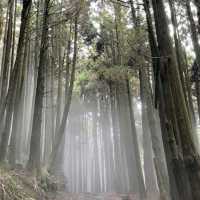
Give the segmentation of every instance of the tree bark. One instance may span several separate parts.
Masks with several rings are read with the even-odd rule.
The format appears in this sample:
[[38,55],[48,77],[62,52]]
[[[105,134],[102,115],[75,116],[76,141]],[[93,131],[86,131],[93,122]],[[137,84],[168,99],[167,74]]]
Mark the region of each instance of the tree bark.
[[198,32],[200,35],[200,1],[198,0],[194,0],[194,2],[196,6],[197,10],[198,24],[197,29],[198,27]]
[[0,40],[1,40],[3,29],[3,10],[2,1],[0,4]]
[[5,54],[2,65],[2,72],[1,89],[0,87],[1,95],[1,104],[2,102],[2,101],[5,97],[7,93],[8,86],[9,80],[9,75],[11,54],[12,40],[13,22],[13,18],[14,4],[14,0],[10,0],[8,3],[9,8],[8,9],[8,27],[5,33],[6,35],[6,39],[4,44],[5,46]]
[[20,29],[18,46],[17,48],[16,59],[14,67],[11,73],[11,77],[10,78],[8,91],[6,97],[2,100],[2,104],[0,106],[0,115],[1,117],[0,124],[3,119],[3,117],[6,109],[6,118],[5,127],[2,134],[2,138],[0,148],[2,153],[0,155],[0,160],[3,161],[5,160],[7,152],[8,143],[10,132],[11,121],[13,108],[17,90],[17,84],[15,84],[15,80],[17,80],[19,75],[22,62],[24,46],[25,37],[25,33],[27,28],[29,19],[30,11],[32,3],[32,0],[28,0],[23,2],[23,7],[21,17],[21,25]]
[[33,118],[33,123],[31,136],[30,151],[28,164],[28,168],[31,170],[37,170],[38,173],[40,173],[41,163],[41,144],[42,128],[41,130],[42,124],[42,117],[43,103],[43,99],[45,84],[45,66],[47,57],[48,41],[48,28],[49,10],[49,6],[50,0],[45,0],[44,5],[43,21],[43,25],[40,50],[39,62],[38,71],[37,81],[36,92],[35,102]]
[[196,62],[198,70],[197,71],[197,80],[195,80],[195,86],[197,98],[198,114],[200,118],[200,84],[198,79],[200,71],[200,48],[196,26],[191,9],[190,2],[190,0],[187,0],[186,3],[186,8],[188,17],[190,24],[191,35],[194,49],[196,56]]
[[[196,200],[200,198],[200,193],[197,188],[200,183],[200,179],[199,174],[200,164],[199,157],[194,144],[193,139],[192,126],[189,117],[182,87],[176,57],[173,47],[168,28],[167,19],[164,6],[163,0],[152,0],[155,20],[156,31],[160,54],[161,59],[161,66],[160,70],[161,79],[164,85],[163,92],[168,96],[165,96],[165,103],[167,111],[166,113],[167,119],[170,126],[170,119],[173,119],[177,121],[177,128],[174,129],[174,136],[176,140],[177,149],[178,151],[176,156],[174,162],[176,168],[175,175],[177,186],[181,199],[192,199]],[[180,177],[184,178],[181,184]],[[178,174],[183,171],[182,175]],[[183,191],[186,193],[183,195]]]
[[[150,144],[152,140],[152,146],[155,157],[154,160],[154,164],[157,174],[157,178],[158,186],[160,191],[161,199],[170,199],[169,182],[168,174],[167,169],[165,163],[165,158],[161,136],[161,134],[159,138],[159,133],[158,129],[156,125],[156,121],[155,108],[153,107],[153,103],[150,85],[145,69],[141,70],[140,71],[140,77],[141,87],[144,89],[141,89],[143,94],[142,95],[142,101],[144,105],[141,106],[146,106],[146,110],[144,110],[144,116],[146,113],[147,127],[147,132],[149,127],[150,135]],[[148,134],[148,131],[147,133],[144,134]],[[143,116],[143,111],[142,114]]]

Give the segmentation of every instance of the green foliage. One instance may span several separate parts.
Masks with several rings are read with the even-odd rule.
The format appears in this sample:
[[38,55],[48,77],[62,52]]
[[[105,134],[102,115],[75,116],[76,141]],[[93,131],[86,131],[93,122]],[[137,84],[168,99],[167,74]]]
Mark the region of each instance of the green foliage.
[[[84,39],[92,33],[94,33],[94,23],[98,28],[98,34],[96,38],[92,42],[89,46],[90,48],[88,55],[84,57],[79,58],[79,69],[76,75],[75,90],[80,92],[92,89],[97,87],[99,80],[119,82],[128,78],[133,86],[132,90],[137,94],[139,94],[138,87],[139,89],[139,83],[137,74],[137,70],[142,67],[147,66],[150,61],[150,51],[148,47],[148,36],[146,30],[146,25],[142,22],[143,18],[141,16],[141,24],[140,28],[133,28],[132,21],[128,18],[129,14],[127,8],[123,8],[115,5],[113,3],[109,3],[104,6],[98,8],[99,14],[91,16],[93,17],[87,15],[83,21],[88,23],[81,23],[81,30],[86,32],[80,34]],[[99,51],[97,47],[99,40],[101,43],[101,47]],[[81,48],[84,49],[84,45],[79,42],[79,46],[82,45]]]
[[97,69],[96,73],[97,71],[98,77],[99,79],[103,79],[109,81],[116,81],[125,80],[127,78],[128,72],[128,68],[125,66],[116,66],[108,68],[104,66],[101,67],[97,68]]
[[82,71],[79,75],[79,82],[84,82],[89,81],[90,77],[90,75],[88,71]]
[[17,4],[16,10],[16,14],[18,18],[19,17],[21,16],[22,4]]
[[90,88],[91,86],[91,82],[92,84],[95,80],[95,77],[91,70],[88,70],[85,69],[81,70],[77,72],[75,84],[74,89],[76,92],[80,93],[87,88]]

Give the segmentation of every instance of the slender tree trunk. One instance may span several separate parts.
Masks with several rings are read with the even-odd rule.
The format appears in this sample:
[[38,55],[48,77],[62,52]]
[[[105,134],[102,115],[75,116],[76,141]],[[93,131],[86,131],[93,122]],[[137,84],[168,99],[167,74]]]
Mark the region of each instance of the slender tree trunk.
[[17,49],[15,65],[11,74],[9,85],[9,88],[7,94],[5,98],[0,106],[0,114],[1,118],[4,114],[6,108],[6,124],[2,134],[2,139],[0,147],[2,153],[0,155],[0,160],[3,161],[5,160],[7,152],[8,143],[10,132],[11,121],[12,117],[12,113],[17,90],[17,84],[15,84],[15,80],[17,80],[19,75],[22,62],[24,46],[25,36],[26,29],[28,25],[30,11],[32,2],[31,0],[28,0],[23,2],[23,7],[21,17],[21,24],[19,36],[19,40]]
[[[184,94],[188,109],[188,112],[191,118],[193,129],[195,129],[196,122],[195,117],[194,109],[192,100],[191,99],[191,91],[189,84],[190,86],[190,80],[189,75],[187,71],[187,59],[185,55],[183,54],[186,54],[183,49],[180,39],[178,29],[178,24],[176,14],[176,9],[174,4],[176,4],[171,0],[169,0],[170,9],[171,13],[171,17],[174,30],[174,36],[175,46],[177,61],[179,68],[179,72],[183,88]],[[195,131],[194,132],[194,141],[199,141],[198,140]],[[194,23],[191,27],[191,29],[194,29]],[[194,41],[196,38],[198,38],[193,36]],[[197,142],[196,146],[199,146]],[[194,35],[196,33],[196,29],[195,31]],[[190,21],[192,20],[194,19],[190,19]],[[196,98],[199,100],[200,98]],[[199,106],[200,104],[200,103],[198,104]]]
[[[196,62],[198,70],[197,73],[197,78],[200,71],[200,47],[198,39],[198,36],[195,23],[192,13],[191,9],[190,2],[189,0],[186,1],[186,6],[188,18],[189,19],[191,32],[192,40],[194,48],[194,49],[196,56]],[[198,79],[198,77],[196,81],[195,79],[195,85],[197,98],[198,112],[200,118],[200,84]]]
[[153,107],[153,103],[150,85],[145,69],[141,70],[140,71],[140,75],[142,91],[143,92],[142,99],[143,97],[144,106],[146,106],[146,111],[144,111],[147,116],[148,125],[151,136],[152,146],[154,153],[155,157],[154,160],[154,164],[157,174],[157,178],[158,186],[160,191],[161,199],[165,199],[168,200],[170,199],[169,186],[169,182],[167,169],[165,163],[165,158],[162,141],[161,138],[161,134],[159,138],[159,135],[158,130],[156,126],[156,120],[155,111]]
[[68,94],[64,109],[63,117],[58,131],[55,139],[55,143],[53,149],[50,159],[49,166],[51,171],[55,170],[54,169],[55,160],[58,153],[59,148],[59,144],[60,145],[64,135],[67,121],[69,111],[71,102],[73,89],[75,76],[75,72],[77,59],[77,49],[78,31],[78,13],[77,13],[75,18],[74,35],[74,48],[73,59],[71,75],[69,88],[68,90]]
[[145,195],[146,191],[143,177],[142,170],[140,155],[139,148],[137,134],[135,124],[134,111],[133,113],[132,99],[128,77],[127,77],[126,81],[126,85],[128,97],[128,106],[130,115],[131,127],[132,135],[133,139],[133,143],[135,155],[136,163],[138,170],[138,178],[140,190],[140,193],[141,199],[145,198],[146,194]]
[[116,191],[124,191],[122,187],[123,186],[125,185],[124,181],[125,175],[123,164],[120,146],[120,140],[119,129],[119,125],[117,115],[117,110],[116,91],[116,83],[112,81],[111,80],[109,84],[110,92],[111,111],[112,127],[113,131],[114,153],[114,163],[115,161],[114,175],[115,179],[114,180],[115,186]]
[[122,151],[124,151],[127,164],[128,170],[128,175],[130,183],[128,184],[130,188],[130,191],[138,193],[141,197],[141,199],[145,196],[145,191],[143,183],[143,175],[139,172],[141,172],[141,166],[138,151],[137,140],[136,133],[135,131],[133,136],[133,134],[132,125],[131,125],[130,108],[129,104],[127,86],[125,81],[122,82],[118,83],[117,88],[117,101],[118,113],[119,123],[120,133],[121,139],[124,144],[124,150],[122,148]]
[[3,30],[3,10],[2,1],[0,4],[0,41],[1,39],[1,38]]
[[32,170],[37,170],[40,174],[41,162],[41,146],[42,128],[41,130],[42,124],[43,97],[44,93],[45,81],[44,77],[45,67],[47,57],[48,39],[48,26],[49,10],[49,6],[50,0],[45,0],[43,18],[43,27],[41,41],[38,72],[37,81],[35,104],[33,118],[33,124],[31,136],[30,152],[28,164],[28,168]]
[[28,52],[29,44],[28,40],[29,38],[29,34],[26,34],[26,42],[24,52],[24,56],[22,66],[20,70],[18,78],[16,81],[17,88],[16,89],[16,96],[13,109],[13,119],[11,136],[10,145],[10,156],[9,160],[12,167],[13,166],[15,165],[17,153],[19,154],[19,151],[17,151],[17,147],[21,146],[19,144],[19,142],[17,146],[17,135],[18,137],[18,138],[23,137],[22,133],[23,111],[23,105],[24,101],[23,97],[24,85],[24,81],[26,73],[27,68]]
[[10,74],[14,66],[14,62],[15,54],[14,56],[15,52],[15,42],[16,38],[15,40],[16,34],[16,27],[17,13],[17,0],[14,0],[14,12],[13,27],[12,42],[12,50],[11,57],[11,61]]
[[2,69],[3,73],[2,75],[2,79],[0,91],[1,91],[1,104],[3,99],[4,100],[7,93],[8,84],[9,80],[9,72],[11,55],[12,39],[13,21],[13,14],[14,4],[14,0],[10,0],[8,3],[9,8],[8,9],[8,17],[9,15],[8,22],[8,27],[5,34],[6,34],[6,43],[4,43],[5,47],[5,54],[4,59],[2,65]]
[[198,0],[194,0],[195,6],[196,4],[197,12],[198,22],[198,26],[197,26],[199,34],[200,34],[200,1]]
[[100,192],[100,173],[99,175],[100,167],[99,159],[98,144],[98,123],[98,116],[97,101],[96,90],[94,98],[93,96],[91,101],[92,105],[92,131],[94,139],[94,156],[95,154],[94,163],[94,180],[95,180],[93,184],[94,186],[94,190],[92,191],[99,192]]
[[181,82],[183,89],[185,100],[187,104],[188,108],[188,112],[191,110],[189,110],[187,94],[186,89],[185,77],[184,70],[185,72],[184,68],[185,66],[182,48],[181,43],[179,39],[178,30],[178,23],[176,17],[176,12],[175,8],[174,3],[172,0],[168,0],[169,2],[171,15],[172,23],[174,30],[174,34],[175,50],[177,59],[177,63],[179,68],[179,71]]
[[[4,43],[3,48],[2,54],[1,67],[0,82],[0,89],[2,88],[3,76],[3,74],[4,70],[2,66],[4,66],[5,55],[6,49],[6,44],[5,46],[6,42],[6,38],[7,34],[6,34],[8,29],[9,13],[9,8],[8,8],[6,13],[6,17],[5,26],[4,24],[5,28],[2,30],[4,30],[3,45]],[[2,104],[3,100],[3,99],[1,98],[0,100]],[[1,107],[1,103],[0,105]],[[0,119],[2,119],[1,117]]]
[[71,43],[72,27],[72,22],[70,22],[70,28],[68,38],[67,47],[66,62],[66,72],[65,87],[65,102],[67,99],[68,94],[69,82],[69,78],[70,72],[69,74],[70,70],[70,59],[71,47]]
[[[146,94],[149,88],[147,87],[148,81],[146,71],[146,69],[140,69],[139,73],[140,83],[140,96],[142,104],[142,122],[143,138],[144,158],[144,168],[145,178],[145,182],[147,193],[148,194],[149,192],[149,195],[155,194],[158,192],[157,189],[156,177],[155,173],[154,158],[152,146],[152,140],[151,136],[150,125],[148,121],[149,120],[148,111],[147,98],[146,100],[147,95],[148,94]],[[152,112],[151,118],[153,117],[154,113]],[[156,128],[154,129],[155,133],[152,134],[156,134]],[[159,142],[158,144],[155,145],[159,145]],[[143,79],[147,78],[146,79],[146,80]]]
[[[62,77],[63,63],[61,57],[61,42],[59,38],[56,39],[59,41],[56,41],[57,50],[58,64],[58,80],[57,97],[57,103],[56,120],[56,132],[57,132],[60,125],[61,117],[61,108],[62,92]],[[59,32],[61,32],[61,28],[59,26]]]

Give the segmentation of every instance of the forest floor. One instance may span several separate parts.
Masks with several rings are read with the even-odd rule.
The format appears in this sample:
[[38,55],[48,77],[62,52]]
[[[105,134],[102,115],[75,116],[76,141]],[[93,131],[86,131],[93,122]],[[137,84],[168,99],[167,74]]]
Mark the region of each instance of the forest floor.
[[[134,194],[128,194],[110,193],[100,193],[96,194],[92,193],[80,193],[78,194],[68,193],[61,192],[53,195],[52,196],[51,198],[50,195],[48,200],[141,200],[138,195]],[[148,200],[159,200],[159,198],[158,194],[150,194],[152,195],[147,195],[149,196],[145,199]]]
[[[39,181],[30,173],[26,171],[21,170],[9,170],[4,167],[0,167],[0,200],[140,200],[138,195],[130,193],[131,194],[108,193],[97,193],[99,194],[91,193],[80,193],[78,194],[65,192],[61,183],[61,188],[55,180],[51,180],[51,182]],[[157,200],[159,199],[157,195],[154,194],[147,197],[147,200]]]
[[7,170],[6,168],[2,167],[0,169],[0,200],[38,200],[39,194],[40,194],[40,190],[36,183],[37,182],[36,179],[26,173],[22,171]]
[[138,197],[135,196],[137,195],[131,194],[126,195],[128,194],[109,193],[100,193],[96,194],[92,193],[81,193],[77,194],[69,193],[59,192],[61,193],[57,193],[57,195],[53,195],[52,199],[50,198],[49,200],[138,200]]

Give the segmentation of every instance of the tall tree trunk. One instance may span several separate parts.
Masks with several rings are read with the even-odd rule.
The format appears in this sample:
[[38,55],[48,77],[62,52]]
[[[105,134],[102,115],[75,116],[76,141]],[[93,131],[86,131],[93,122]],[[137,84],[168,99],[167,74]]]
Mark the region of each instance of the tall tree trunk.
[[5,55],[3,65],[3,74],[1,86],[2,86],[0,90],[1,92],[1,100],[3,100],[7,92],[9,77],[10,64],[11,54],[12,40],[13,22],[13,18],[14,4],[14,0],[10,0],[8,3],[9,9],[8,28],[6,34],[6,43],[4,44],[5,46]]
[[99,192],[100,192],[100,172],[99,174],[100,168],[99,158],[98,145],[98,118],[97,99],[96,90],[94,95],[91,100],[92,112],[92,132],[94,139],[94,156],[95,154],[94,163],[94,178],[95,182],[93,183],[94,185],[94,190],[92,191]]
[[124,145],[122,151],[124,151],[128,169],[128,175],[130,183],[129,187],[130,191],[138,193],[140,195],[141,199],[145,196],[145,191],[143,179],[143,175],[139,172],[141,172],[141,165],[138,152],[140,151],[135,149],[138,148],[137,143],[137,139],[136,132],[133,133],[131,122],[130,111],[129,112],[130,107],[129,104],[127,86],[125,81],[121,81],[123,82],[117,83],[117,100],[118,114],[119,122],[120,134],[122,142]]
[[67,99],[68,93],[69,83],[70,67],[70,59],[71,47],[71,43],[72,27],[72,22],[70,22],[70,28],[68,36],[67,47],[66,62],[66,70],[65,85],[65,102]]
[[[140,97],[142,105],[142,121],[143,139],[144,159],[144,165],[145,183],[147,192],[147,196],[148,194],[150,195],[155,194],[158,192],[157,189],[156,177],[155,173],[154,158],[153,151],[152,146],[153,148],[152,142],[150,126],[150,123],[147,121],[149,120],[148,111],[147,98],[146,100],[147,95],[147,91],[151,89],[147,87],[148,81],[146,71],[146,69],[140,69],[139,71],[140,85]],[[154,130],[155,132],[152,134],[156,134],[156,127]],[[154,113],[152,112],[151,118],[153,117]],[[159,143],[155,144],[158,145],[159,145]]]
[[9,80],[9,72],[11,55],[12,39],[13,21],[13,14],[14,4],[14,0],[10,0],[8,3],[8,27],[5,33],[6,35],[6,39],[4,44],[5,46],[5,51],[4,58],[2,64],[2,76],[0,92],[1,92],[1,105],[3,100],[4,100],[7,93],[8,84]]
[[9,82],[9,86],[7,94],[5,98],[0,106],[0,114],[1,118],[4,114],[6,108],[6,118],[5,127],[2,134],[2,138],[0,148],[2,153],[0,155],[0,160],[3,161],[5,160],[7,152],[8,143],[10,132],[11,121],[13,108],[17,90],[17,84],[15,84],[15,80],[17,80],[20,72],[20,70],[22,63],[23,53],[24,47],[25,35],[28,24],[31,6],[32,4],[32,0],[28,0],[23,2],[23,7],[21,17],[21,25],[20,29],[18,46],[17,48],[16,59],[14,67],[11,73],[10,81]]
[[200,1],[198,0],[194,0],[194,2],[196,6],[197,10],[198,24],[198,32],[200,35]]
[[[59,37],[58,36],[56,43],[57,56],[58,62],[58,80],[57,97],[57,103],[56,107],[57,105],[56,118],[56,132],[57,132],[60,125],[61,117],[62,116],[61,113],[62,94],[62,75],[63,65],[61,51],[61,42]],[[59,33],[61,32],[61,28],[59,26]]]
[[[165,111],[166,108],[164,100],[163,87],[160,76],[160,53],[157,44],[153,29],[153,24],[151,15],[150,11],[150,7],[149,0],[144,0],[144,9],[146,13],[146,21],[147,19],[149,41],[151,50],[152,58],[152,62],[154,74],[155,90],[155,105],[156,109],[159,105],[159,109],[160,118],[162,133],[163,141],[166,157],[170,186],[170,192],[172,200],[176,200],[180,199],[179,192],[178,194],[175,178],[174,171],[175,167],[172,166],[174,166],[174,162],[172,162],[172,158],[174,157],[175,159],[176,155],[173,155],[174,151],[174,147],[173,142],[169,143],[169,137],[171,134],[172,129],[166,129],[166,120],[167,122]],[[159,104],[158,103],[159,100]]]
[[125,181],[125,167],[123,167],[124,162],[123,164],[121,149],[121,144],[119,129],[119,125],[117,115],[117,110],[116,91],[116,84],[114,81],[110,81],[109,85],[110,91],[110,97],[111,109],[111,113],[112,127],[113,133],[114,151],[114,159],[115,165],[114,172],[115,180],[114,178],[115,187],[116,191],[123,192],[125,189],[122,188],[122,186],[125,186],[124,179]]
[[[177,186],[181,199],[192,199],[196,200],[200,198],[200,193],[198,189],[198,185],[200,184],[200,179],[199,174],[200,164],[199,157],[194,144],[192,136],[192,128],[190,119],[188,113],[183,91],[180,78],[176,57],[173,47],[168,28],[167,19],[164,6],[163,0],[152,0],[153,6],[157,38],[160,53],[161,61],[160,71],[161,79],[163,83],[163,91],[166,95],[164,99],[167,110],[166,114],[169,125],[170,125],[170,120],[172,120],[174,126],[176,122],[172,119],[177,120],[177,127],[174,127],[174,137],[175,137],[177,146],[177,154],[175,158],[175,171],[175,175]],[[181,168],[185,174],[182,174],[181,178],[184,178],[181,184],[180,180],[180,176]],[[183,191],[186,193],[183,195]]]
[[[184,72],[185,72],[184,68],[185,66],[182,48],[181,43],[179,39],[178,28],[178,24],[176,16],[176,12],[175,8],[174,1],[170,0],[167,1],[169,1],[171,16],[172,23],[174,30],[174,34],[175,50],[177,59],[177,63],[179,68],[179,71],[181,82],[183,89],[185,100],[187,104],[188,108],[189,109],[188,102],[187,94],[186,89],[185,76]],[[188,109],[188,113],[189,111]]]
[[137,134],[135,124],[134,112],[133,111],[132,99],[130,87],[129,81],[127,76],[126,82],[126,86],[128,98],[128,105],[130,116],[131,125],[131,129],[133,140],[134,151],[135,153],[136,164],[138,171],[138,178],[140,190],[140,193],[141,199],[145,198],[146,193],[145,188],[144,180],[143,178],[141,162],[139,148]]
[[[136,133],[134,117],[133,112],[132,103],[129,85],[128,79],[127,78],[121,82],[116,84],[118,114],[119,122],[120,135],[125,145],[126,159],[128,169],[128,173],[130,184],[129,183],[130,191],[134,191],[139,193],[141,199],[145,198],[145,189],[143,177],[142,172],[140,157],[137,138],[137,133]],[[117,59],[113,61],[113,65],[115,61],[119,65],[124,65],[123,56],[123,46],[124,48],[123,39],[123,35],[121,31],[122,21],[122,14],[121,9],[119,5],[114,5],[115,17],[115,27],[116,41]],[[131,141],[128,140],[133,140],[133,147],[129,146]],[[126,149],[131,147],[132,153]],[[132,165],[135,169],[129,169]],[[133,2],[131,0],[131,6],[133,6]]]
[[[174,30],[174,36],[175,46],[177,61],[179,68],[179,72],[183,89],[186,102],[188,108],[188,112],[190,116],[194,130],[196,123],[195,116],[193,103],[191,99],[190,82],[189,74],[187,72],[187,59],[185,55],[183,54],[187,54],[184,51],[181,43],[179,34],[178,29],[178,24],[176,14],[176,10],[174,1],[170,0],[168,0],[169,2],[171,14],[171,17]],[[198,141],[195,131],[194,132],[194,139],[195,141]],[[199,146],[197,142],[196,146]],[[199,101],[199,98],[198,99]]]
[[169,182],[167,169],[165,163],[165,158],[162,141],[161,138],[161,134],[159,137],[159,132],[156,125],[156,119],[155,110],[154,110],[152,97],[150,85],[145,69],[141,70],[140,69],[140,73],[141,85],[143,94],[142,96],[144,104],[145,107],[146,105],[146,111],[144,111],[146,115],[148,123],[147,128],[149,127],[149,129],[151,136],[152,146],[154,153],[155,157],[154,159],[154,163],[157,174],[157,178],[158,186],[160,191],[161,199],[165,199],[168,200],[170,199]]
[[49,163],[49,168],[52,172],[54,170],[54,166],[56,158],[56,157],[58,154],[59,147],[63,138],[65,131],[66,125],[70,107],[72,96],[73,89],[74,85],[75,73],[77,58],[77,51],[78,29],[78,13],[76,13],[74,29],[74,47],[73,58],[71,75],[70,79],[70,83],[68,91],[67,99],[65,103],[64,111],[60,126],[56,136],[55,141]]
[[15,54],[14,56],[15,52],[15,42],[16,38],[15,40],[16,34],[16,27],[17,13],[17,0],[14,0],[14,12],[13,27],[12,42],[12,48],[11,57],[11,61],[10,74],[14,66],[14,62]]
[[16,157],[18,153],[20,152],[16,150],[19,149],[19,143],[17,143],[17,138],[23,137],[22,133],[23,113],[24,98],[23,94],[24,88],[24,81],[26,74],[27,67],[28,55],[29,41],[28,43],[29,38],[29,34],[26,34],[26,42],[24,52],[24,56],[22,66],[20,70],[18,78],[16,81],[17,88],[16,89],[16,94],[13,110],[13,119],[11,136],[10,145],[10,155],[9,159],[11,166],[14,166],[16,161]]
[[40,172],[41,164],[41,146],[42,128],[41,130],[42,125],[42,121],[43,99],[45,83],[45,68],[47,56],[48,40],[48,26],[49,10],[49,6],[50,0],[45,0],[44,5],[43,22],[43,26],[41,41],[40,54],[39,59],[39,63],[37,80],[36,95],[35,100],[35,104],[33,118],[33,124],[31,136],[30,152],[28,164],[28,168],[32,170],[37,170],[37,172]]
[[3,30],[3,6],[1,1],[0,4],[0,41],[1,39],[1,38]]
[[199,43],[198,36],[195,23],[191,9],[190,2],[190,0],[187,0],[186,3],[186,5],[187,13],[190,24],[191,33],[193,45],[196,56],[196,62],[198,70],[197,71],[197,77],[195,81],[196,94],[197,98],[197,102],[199,118],[200,118],[200,85],[198,77],[198,75],[200,72],[200,47]]

